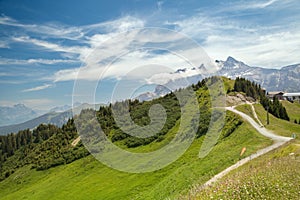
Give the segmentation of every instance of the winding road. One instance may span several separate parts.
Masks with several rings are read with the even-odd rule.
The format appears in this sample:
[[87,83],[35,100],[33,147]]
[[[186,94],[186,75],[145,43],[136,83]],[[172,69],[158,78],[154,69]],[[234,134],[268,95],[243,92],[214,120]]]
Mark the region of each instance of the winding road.
[[[262,124],[260,125],[255,122],[252,118],[244,113],[239,111],[234,108],[236,107],[225,107],[225,109],[235,113],[239,115],[250,123],[260,134],[273,140],[274,142],[272,145],[260,150],[253,154],[239,161],[235,164],[227,168],[218,174],[216,175],[204,184],[203,187],[206,187],[217,181],[217,180],[221,178],[231,171],[241,166],[255,158],[256,158],[266,153],[279,147],[284,144],[293,139],[294,138],[280,136],[276,135],[262,126]],[[255,110],[252,104],[250,103],[246,103],[251,105],[254,116],[257,120],[261,123],[257,117]]]

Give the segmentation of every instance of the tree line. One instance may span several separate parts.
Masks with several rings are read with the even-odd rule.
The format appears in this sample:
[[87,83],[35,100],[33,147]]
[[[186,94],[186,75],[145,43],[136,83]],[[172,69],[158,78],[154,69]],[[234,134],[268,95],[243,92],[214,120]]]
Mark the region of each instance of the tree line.
[[[162,97],[148,101],[141,102],[137,100],[127,100],[101,107],[96,113],[97,119],[100,124],[103,131],[110,140],[128,148],[132,148],[147,144],[164,140],[171,129],[180,121],[181,115],[181,106],[176,96],[176,92],[182,92],[185,90],[194,90],[198,100],[198,104],[200,112],[198,129],[195,137],[199,137],[205,134],[209,127],[211,115],[211,109],[210,94],[207,87],[209,84],[213,84],[219,80],[219,77],[210,77],[202,80],[186,88],[176,90]],[[61,128],[50,124],[42,124],[33,130],[26,129],[21,131],[4,136],[0,136],[0,179],[4,179],[14,172],[16,169],[25,165],[31,165],[31,167],[38,170],[42,170],[59,165],[69,163],[75,160],[83,157],[89,155],[89,153],[84,146],[81,141],[75,146],[70,145],[78,136],[75,124],[76,119],[71,118]],[[166,121],[161,130],[152,136],[147,138],[140,138],[129,135],[122,130],[117,124],[113,115],[112,108],[116,108],[119,113],[124,113],[129,111],[124,108],[129,108],[130,117],[136,125],[145,126],[149,124],[151,120],[148,114],[151,106],[156,104],[160,104],[164,107],[166,114]],[[222,132],[222,138],[228,137],[242,122],[238,117],[231,115],[226,117],[226,124]],[[94,124],[86,122],[85,127],[93,128]],[[80,115],[84,115],[85,111],[83,110]],[[243,88],[242,85],[236,88]],[[241,84],[239,79],[237,84]],[[256,94],[252,92],[252,96]],[[253,90],[258,92],[258,89]],[[257,88],[261,87],[257,85]]]
[[254,82],[252,82],[244,78],[237,77],[235,81],[233,91],[238,92],[244,92],[246,95],[251,97],[257,100],[259,99],[261,104],[264,108],[267,111],[276,117],[282,119],[289,121],[290,119],[285,108],[275,96],[272,101],[267,97],[264,91],[262,90],[260,85]]
[[27,129],[20,131],[17,133],[12,133],[4,136],[0,136],[0,181],[6,178],[18,168],[30,164],[33,169],[42,170],[62,164],[68,163],[85,156],[89,154],[89,153],[80,142],[75,148],[70,143],[77,137],[78,137],[75,125],[73,119],[69,119],[67,123],[60,128],[51,124],[41,124],[36,128],[32,130]]

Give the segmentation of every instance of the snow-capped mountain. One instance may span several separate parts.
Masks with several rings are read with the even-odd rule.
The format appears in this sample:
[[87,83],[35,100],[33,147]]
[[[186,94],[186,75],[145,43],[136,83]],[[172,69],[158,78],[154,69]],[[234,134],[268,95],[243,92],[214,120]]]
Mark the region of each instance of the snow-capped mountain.
[[[202,64],[198,67],[178,69],[174,72],[169,74],[170,81],[163,85],[167,87],[161,86],[159,87],[166,88],[170,88],[165,94],[173,90],[177,89],[181,87],[187,87],[187,82],[190,84],[196,83],[206,77],[217,75],[219,76],[223,76],[234,79],[237,77],[243,77],[256,82],[260,84],[264,88],[268,91],[277,91],[296,92],[300,92],[300,64],[292,65],[284,67],[280,69],[274,69],[259,67],[253,67],[248,65],[229,56],[226,61],[218,60],[215,61],[215,65],[213,68],[216,70],[212,73],[209,73],[211,66],[205,66]],[[157,92],[147,92],[137,97],[140,101],[150,100],[157,97],[162,96],[155,93]]]
[[[274,69],[259,67],[252,67],[248,65],[229,56],[226,61],[218,60],[215,61],[215,67],[216,71],[213,73],[204,73],[206,72],[204,68],[208,69],[208,67],[201,65],[202,70],[198,74],[190,76],[187,74],[186,78],[190,84],[195,83],[204,78],[215,75],[228,77],[234,79],[237,77],[243,77],[256,82],[260,84],[269,91],[280,91],[295,92],[299,92],[300,88],[300,64],[292,65],[284,67],[280,69]],[[190,68],[192,69],[178,70],[175,73],[179,71],[183,76],[188,72],[195,68]],[[167,85],[173,82],[175,81],[170,81]],[[179,80],[176,81],[178,84]]]
[[215,75],[225,76],[230,78],[243,77],[256,82],[260,84],[269,91],[280,91],[297,92],[300,90],[299,85],[300,87],[300,64],[283,67],[280,69],[274,69],[258,67],[251,67],[240,61],[238,61],[231,57],[228,57],[226,61],[215,61],[220,66],[220,70],[215,73]]
[[157,85],[155,88],[154,92],[148,92],[141,94],[135,98],[133,99],[138,99],[140,101],[148,101],[155,98],[161,97],[171,92],[171,90],[170,89],[166,87],[161,85]]

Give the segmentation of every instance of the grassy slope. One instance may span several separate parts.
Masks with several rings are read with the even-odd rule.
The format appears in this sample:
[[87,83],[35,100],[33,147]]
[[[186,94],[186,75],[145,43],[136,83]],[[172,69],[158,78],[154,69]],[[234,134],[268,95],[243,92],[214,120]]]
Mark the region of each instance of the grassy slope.
[[228,89],[231,90],[234,88],[234,83],[235,81],[225,77],[222,77],[222,80],[224,84],[224,88],[227,92]]
[[288,101],[281,101],[281,102],[286,109],[290,118],[291,123],[292,121],[293,123],[296,118],[297,121],[300,120],[300,103],[295,102],[293,103],[292,103]]
[[[265,126],[268,129],[279,135],[281,135],[291,137],[291,136],[294,132],[297,136],[297,140],[299,140],[300,136],[300,125],[284,120],[279,119],[270,114],[269,117],[270,121],[270,125],[266,125],[267,116],[266,112],[263,107],[259,104],[255,104],[254,106],[258,117],[260,120]],[[300,118],[300,111],[298,114]]]
[[[300,148],[299,144],[292,143],[260,157],[231,172],[226,176],[221,179],[218,183],[209,188],[207,188],[198,193],[193,199],[266,199],[299,199],[300,195],[300,187],[299,183],[300,177],[300,171],[299,167],[300,161]],[[294,155],[289,155],[290,153],[294,153]]]
[[[208,180],[210,177],[236,162],[239,158],[242,147],[247,146],[246,156],[255,151],[271,144],[271,141],[261,136],[247,123],[243,123],[240,127],[233,132],[230,136],[216,146],[206,158],[199,159],[198,154],[203,137],[196,139],[187,152],[178,160],[165,168],[152,173],[138,174],[130,174],[114,170],[103,165],[90,156],[81,159],[67,165],[60,166],[43,171],[30,170],[30,166],[23,167],[17,171],[7,179],[0,183],[0,198],[3,199],[101,199],[164,199],[167,197],[175,197],[182,193],[187,192],[192,185],[202,183]],[[149,145],[149,149],[143,149],[143,151],[148,151],[152,148],[156,148],[161,145],[159,144],[153,147]]]
[[257,124],[258,122],[257,120],[254,116],[254,114],[251,108],[251,105],[245,104],[241,105],[240,105],[236,107],[236,109],[246,114],[252,118]]
[[[296,133],[297,139],[292,141],[288,144],[267,154],[260,157],[233,171],[224,177],[217,183],[214,186],[201,191],[194,196],[194,199],[272,199],[300,199],[300,187],[299,183],[300,179],[300,170],[299,166],[300,162],[300,125],[294,124],[293,121],[290,122],[276,118],[270,114],[270,124],[265,126],[278,135],[291,136],[291,133]],[[283,101],[283,103],[290,117],[300,117],[299,105]],[[266,123],[266,112],[260,104],[256,104],[255,107],[257,115],[264,124]]]

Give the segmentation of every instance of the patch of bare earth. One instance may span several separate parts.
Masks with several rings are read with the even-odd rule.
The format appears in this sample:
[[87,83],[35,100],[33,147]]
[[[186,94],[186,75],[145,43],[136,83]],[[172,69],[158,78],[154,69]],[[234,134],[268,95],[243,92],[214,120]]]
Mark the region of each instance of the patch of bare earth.
[[76,138],[71,144],[73,147],[77,145],[78,144],[80,140],[80,136]]
[[255,100],[251,97],[247,97],[242,94],[238,93],[237,94],[231,95],[227,95],[226,98],[226,105],[229,106],[233,106],[242,104],[248,102],[246,101],[251,102],[255,102]]

